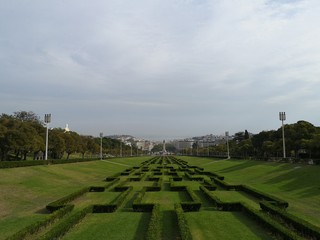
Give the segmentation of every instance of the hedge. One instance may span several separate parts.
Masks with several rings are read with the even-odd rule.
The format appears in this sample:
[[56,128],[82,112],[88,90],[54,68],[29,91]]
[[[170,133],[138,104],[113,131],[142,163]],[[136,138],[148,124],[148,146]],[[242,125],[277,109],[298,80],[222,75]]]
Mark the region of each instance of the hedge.
[[47,240],[58,239],[68,232],[71,228],[82,220],[87,214],[92,212],[92,206],[89,206],[71,215],[65,219],[64,219],[61,221],[44,235],[37,240]]
[[162,221],[162,216],[160,208],[160,204],[155,204],[152,210],[151,218],[150,219],[147,232],[146,237],[147,240],[157,240],[161,239]]
[[0,168],[9,168],[24,167],[41,165],[56,164],[63,164],[70,163],[83,162],[92,161],[96,161],[99,159],[68,159],[70,160],[62,159],[59,159],[55,160],[32,160],[22,161],[24,160],[18,161],[0,161]]
[[211,181],[205,179],[203,185],[203,186],[207,188],[208,190],[213,191],[217,189],[217,185],[216,185]]
[[228,190],[237,190],[237,191],[241,190],[241,185],[235,185],[229,184],[222,180],[215,177],[210,178],[218,185]]
[[131,185],[127,190],[123,192],[115,199],[108,204],[96,204],[92,206],[92,212],[95,213],[108,213],[116,211],[121,205],[125,200],[129,194],[130,194],[133,189],[133,188]]
[[278,237],[282,238],[280,239],[301,240],[305,238],[302,238],[298,235],[282,225],[278,222],[262,212],[256,210],[250,207],[244,203],[242,203],[242,211],[249,217],[259,223],[265,227],[267,231],[269,231]]
[[66,215],[68,213],[72,211],[74,207],[74,205],[66,205],[48,216],[43,220],[39,221],[27,226],[14,234],[6,239],[9,240],[19,240],[24,239],[28,236],[32,235],[38,232],[43,228],[54,222],[57,219],[59,219]]
[[85,187],[81,189],[68,195],[57,200],[53,202],[48,204],[46,207],[47,210],[51,212],[55,211],[63,207],[66,203],[70,202],[78,197],[79,197],[89,191],[89,187]]
[[174,206],[176,215],[178,220],[178,224],[181,238],[183,240],[191,240],[193,239],[191,233],[187,220],[185,216],[185,214],[181,206],[181,204],[177,203]]
[[314,239],[320,239],[320,228],[304,220],[292,215],[288,213],[282,209],[276,207],[270,203],[265,201],[260,202],[260,204],[262,210],[269,213],[274,216],[281,219],[285,224],[291,228],[295,229],[299,234],[305,237],[311,238]]
[[204,193],[207,198],[208,199],[216,206],[218,210],[225,211],[241,211],[242,207],[242,206],[241,202],[223,202],[216,196],[212,195],[212,194],[208,189],[203,186],[199,186],[200,190]]
[[279,198],[266,193],[260,191],[246,185],[241,185],[240,188],[240,190],[245,192],[248,194],[253,195],[253,196],[262,200],[264,200],[271,201],[271,202],[279,207],[283,208],[287,208],[289,205],[289,203]]

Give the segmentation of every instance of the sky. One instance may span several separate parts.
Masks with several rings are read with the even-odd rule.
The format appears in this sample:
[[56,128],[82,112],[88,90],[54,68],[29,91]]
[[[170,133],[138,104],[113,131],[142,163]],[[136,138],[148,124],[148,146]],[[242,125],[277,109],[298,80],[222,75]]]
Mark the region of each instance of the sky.
[[210,134],[221,135],[227,131],[231,134],[246,130],[252,133],[278,129],[281,125],[278,112],[286,112],[286,123],[291,124],[303,119],[319,127],[320,117],[320,0],[314,0],[116,0],[31,0],[0,0],[0,113],[12,114],[17,111],[32,111],[43,119],[46,113],[52,114],[51,126],[64,128],[67,123],[70,129],[84,135],[98,136],[101,131],[104,135],[125,134],[152,140],[182,138]]

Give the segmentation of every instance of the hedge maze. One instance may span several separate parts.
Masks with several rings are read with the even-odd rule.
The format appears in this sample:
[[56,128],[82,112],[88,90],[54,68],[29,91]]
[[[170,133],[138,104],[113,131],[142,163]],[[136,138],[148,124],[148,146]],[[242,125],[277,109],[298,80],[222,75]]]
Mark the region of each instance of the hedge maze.
[[[189,220],[209,216],[217,219],[216,214],[225,212],[238,213],[255,224],[268,238],[293,239],[320,239],[320,230],[315,226],[286,212],[289,203],[277,197],[242,184],[233,185],[226,182],[225,177],[213,172],[209,172],[198,166],[191,166],[185,161],[173,156],[156,156],[136,166],[102,179],[102,185],[85,187],[47,205],[46,209],[50,212],[45,220],[33,224],[19,231],[7,239],[55,239],[59,238],[74,239],[78,236],[67,238],[70,234],[81,231],[90,222],[90,218],[102,218],[96,222],[102,222],[101,227],[94,230],[96,235],[108,228],[112,228],[112,224],[104,225],[103,221],[109,216],[115,219],[119,215],[144,217],[145,222],[136,226],[142,230],[143,238],[148,239],[197,239],[195,226]],[[199,229],[206,231],[216,231],[213,224],[209,229]],[[141,240],[141,235],[135,235],[133,230],[133,238]],[[198,219],[204,222],[209,220],[205,219]],[[130,226],[132,222],[124,222]],[[121,230],[115,233],[121,235]],[[112,235],[107,239],[113,239]],[[226,236],[230,233],[225,231]],[[132,221],[127,217],[128,221]],[[229,226],[221,226],[225,228]]]

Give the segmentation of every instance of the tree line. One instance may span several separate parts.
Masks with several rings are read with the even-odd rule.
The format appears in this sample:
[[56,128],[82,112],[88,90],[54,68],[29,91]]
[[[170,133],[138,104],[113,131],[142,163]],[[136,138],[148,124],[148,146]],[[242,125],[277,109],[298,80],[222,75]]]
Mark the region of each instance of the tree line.
[[[25,160],[29,157],[35,160],[38,159],[42,159],[45,151],[45,147],[46,127],[44,122],[32,111],[18,111],[20,112],[15,112],[11,115],[5,114],[0,115],[0,161],[17,160]],[[48,157],[52,159],[61,159],[64,157],[69,158],[71,154],[77,153],[83,157],[99,157],[101,137],[85,136],[72,131],[67,132],[61,128],[54,128],[49,130],[48,153]],[[137,152],[137,148],[134,146],[132,147],[122,144],[119,140],[102,137],[102,143],[103,155],[107,154],[114,155],[130,155],[132,151]]]
[[[262,159],[279,158],[283,158],[283,146],[282,129],[281,126],[278,130],[263,131],[257,134],[249,134],[247,130],[241,132],[237,132],[229,142],[229,147],[230,155],[237,157],[237,156],[245,158],[252,157]],[[284,124],[285,138],[286,157],[294,159],[320,159],[320,128],[306,121],[301,120],[293,124]],[[205,148],[196,149],[198,145],[194,144],[191,150],[195,154],[197,150],[199,154],[204,155],[208,154],[217,155],[225,154],[227,150],[226,142]]]

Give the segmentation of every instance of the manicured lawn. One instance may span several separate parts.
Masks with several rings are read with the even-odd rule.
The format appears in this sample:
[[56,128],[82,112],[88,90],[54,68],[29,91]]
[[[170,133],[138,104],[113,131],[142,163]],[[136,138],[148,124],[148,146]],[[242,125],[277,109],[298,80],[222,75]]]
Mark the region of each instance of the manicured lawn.
[[237,239],[244,239],[248,240],[255,239],[271,239],[271,236],[267,235],[260,226],[259,226],[253,221],[244,216],[242,213],[236,212],[230,212],[208,211],[202,211],[198,212],[194,212],[186,213],[187,220],[190,227],[193,239],[201,240],[214,239],[232,240]]
[[[44,208],[47,204],[87,186],[103,186],[108,183],[104,181],[107,176],[112,176],[134,166],[139,166],[144,160],[151,160],[151,156],[138,158],[117,158],[100,161],[9,169],[0,169],[0,239],[4,239],[24,227],[32,223],[45,218],[48,214]],[[190,166],[195,166],[203,167],[205,171],[212,171],[224,176],[227,183],[234,184],[245,184],[289,202],[289,207],[287,211],[316,225],[320,226],[320,167],[241,160],[215,160],[208,158],[178,157],[187,160]],[[145,213],[133,212],[132,204],[143,187],[154,185],[154,181],[148,181],[148,176],[152,176],[155,171],[149,171],[141,181],[127,181],[126,186],[134,186],[132,191],[116,212],[112,213],[101,213],[89,214],[66,235],[62,239],[144,239],[151,214]],[[199,212],[185,213],[194,239],[270,239],[266,232],[252,220],[248,218],[240,212],[224,212],[216,211],[214,205],[199,189],[201,182],[189,180],[181,170],[177,173],[183,177],[184,181],[175,181],[174,185],[189,186],[201,200],[202,206]],[[159,176],[162,180],[162,191],[146,192],[142,200],[145,203],[159,203],[163,216],[162,225],[162,233],[163,239],[179,239],[179,232],[173,204],[191,200],[185,191],[170,191],[170,185],[168,171],[163,164],[163,175]],[[126,180],[138,176],[142,169],[137,169],[129,176],[121,176],[121,180],[102,192],[88,192],[71,202],[77,210],[93,204],[107,204],[119,196],[122,192],[114,192],[113,187]],[[259,210],[258,200],[244,193],[219,189],[211,192],[224,202],[235,202],[242,201]],[[156,169],[159,164],[150,164],[149,169]],[[178,165],[170,165],[178,170]],[[208,180],[209,176],[202,176]]]
[[63,239],[68,240],[77,240],[100,239],[125,240],[144,239],[150,217],[150,213],[144,213],[122,212],[117,212],[115,213],[90,214],[79,224],[74,227]]
[[143,158],[115,159],[110,159],[108,162],[100,161],[66,164],[38,166],[7,169],[0,169],[0,239],[4,239],[20,229],[46,216],[45,206],[49,203],[78,190],[85,186],[96,185],[103,185],[105,177],[110,176],[129,167],[115,163],[125,164],[131,166],[138,165],[151,157],[141,157]]
[[289,202],[289,207],[287,211],[296,216],[304,219],[320,227],[320,166],[312,166],[295,164],[277,163],[261,161],[245,160],[216,160],[205,158],[180,157],[181,159],[188,160],[190,165],[197,164],[201,167],[204,167],[206,171],[213,171],[225,176],[225,181],[234,184],[245,184],[260,190],[277,196]]

